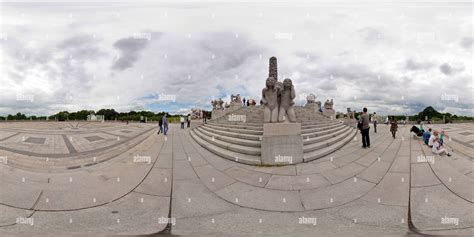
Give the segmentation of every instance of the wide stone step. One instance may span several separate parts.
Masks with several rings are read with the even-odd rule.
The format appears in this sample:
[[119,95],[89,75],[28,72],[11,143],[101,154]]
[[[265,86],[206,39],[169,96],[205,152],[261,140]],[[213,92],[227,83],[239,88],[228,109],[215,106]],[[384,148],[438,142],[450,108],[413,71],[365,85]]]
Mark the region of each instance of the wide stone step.
[[259,131],[263,131],[263,125],[261,126],[250,125],[250,126],[243,123],[242,125],[238,125],[222,123],[207,123],[215,126],[224,127],[228,128],[243,129]]
[[302,124],[302,126],[313,125],[328,123],[332,123],[330,122],[336,123],[341,121],[337,120],[331,120],[327,118],[323,118],[325,119],[316,119],[308,121],[304,121]]
[[315,128],[323,128],[331,126],[340,125],[344,123],[341,122],[330,122],[326,123],[317,124],[307,125],[302,125],[302,130],[307,130]]
[[347,143],[351,141],[356,134],[356,129],[353,129],[349,135],[348,135],[343,139],[341,141],[331,145],[322,149],[317,150],[305,153],[304,152],[303,159],[304,162],[308,162],[322,157],[334,152],[343,146]]
[[252,130],[243,129],[231,128],[224,127],[208,124],[205,125],[205,127],[209,127],[215,130],[218,130],[231,132],[244,134],[259,135],[263,135],[263,129],[262,131]]
[[306,134],[310,133],[323,131],[338,127],[343,126],[343,124],[341,123],[336,123],[338,124],[333,124],[320,127],[310,128],[306,129],[302,129],[302,134]]
[[304,145],[303,149],[305,153],[310,152],[315,150],[319,150],[336,143],[344,139],[344,138],[348,136],[352,133],[352,129],[348,129],[343,133],[331,138],[318,142],[306,145]]
[[304,139],[306,139],[314,137],[324,136],[329,134],[334,133],[347,127],[341,124],[342,125],[333,128],[316,132],[307,133],[303,133],[302,135]]
[[244,122],[246,123],[233,121],[221,120],[216,120],[208,121],[207,124],[213,124],[222,125],[220,124],[229,125],[243,125],[248,127],[252,126],[253,127],[262,127],[263,125],[263,120],[262,118],[262,123],[258,123]]
[[316,121],[307,122],[303,122],[301,126],[303,127],[301,128],[309,128],[321,126],[335,124],[343,123],[341,121],[333,120],[320,120],[322,121],[314,122]]
[[261,136],[258,135],[246,134],[231,132],[219,130],[213,128],[208,126],[200,126],[201,129],[217,134],[224,136],[237,138],[241,139],[245,139],[259,141],[261,140]]
[[256,165],[260,165],[261,163],[260,156],[258,156],[248,155],[236,152],[230,151],[214,145],[204,140],[195,133],[195,130],[191,130],[190,133],[191,137],[201,146],[205,148],[211,152],[221,157],[234,161],[247,164]]
[[211,144],[215,146],[217,146],[227,150],[236,152],[249,155],[260,156],[261,152],[261,149],[256,147],[252,147],[234,144],[220,140],[210,137],[207,136],[198,130],[195,129],[194,132],[197,135],[202,139]]
[[338,127],[336,131],[335,129],[335,132],[328,133],[324,135],[312,137],[310,138],[309,136],[303,137],[303,144],[306,145],[307,145],[320,142],[325,141],[334,137],[336,137],[347,132],[348,131],[349,131],[353,128],[346,126],[341,126],[343,127]]
[[205,130],[201,127],[197,127],[196,129],[200,132],[208,136],[209,137],[223,141],[239,145],[255,147],[259,147],[261,146],[261,142],[260,141],[244,139],[221,135]]

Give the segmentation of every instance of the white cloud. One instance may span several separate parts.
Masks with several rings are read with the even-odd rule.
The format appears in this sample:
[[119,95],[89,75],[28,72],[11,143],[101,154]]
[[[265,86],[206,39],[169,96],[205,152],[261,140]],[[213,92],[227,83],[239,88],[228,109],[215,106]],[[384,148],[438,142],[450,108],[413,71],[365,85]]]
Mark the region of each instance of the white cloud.
[[[358,110],[365,106],[380,113],[414,113],[429,105],[446,112],[472,114],[472,14],[467,4],[335,4],[224,4],[220,5],[206,4],[175,5],[171,4],[9,4],[3,3],[0,44],[1,63],[0,94],[0,114],[21,112],[40,114],[50,114],[62,110],[113,108],[120,111],[144,109],[177,111],[194,107],[209,107],[210,99],[238,93],[258,100],[268,72],[268,57],[278,56],[279,78],[291,77],[298,93],[306,94],[315,93],[321,101],[334,97],[336,110],[343,111],[348,107]],[[153,97],[159,94],[175,95],[176,101],[160,102]],[[439,99],[442,93],[456,96],[460,99],[456,102]],[[19,95],[33,95],[34,101],[17,101]],[[150,34],[151,38],[136,37]]]

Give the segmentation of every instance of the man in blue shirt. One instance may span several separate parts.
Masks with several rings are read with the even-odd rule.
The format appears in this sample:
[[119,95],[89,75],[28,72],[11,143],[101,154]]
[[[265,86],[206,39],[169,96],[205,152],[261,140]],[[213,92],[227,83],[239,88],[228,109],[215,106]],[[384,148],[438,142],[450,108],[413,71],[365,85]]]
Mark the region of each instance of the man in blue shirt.
[[428,145],[429,137],[430,139],[432,129],[431,128],[427,131],[423,132],[423,133],[422,137],[425,144]]

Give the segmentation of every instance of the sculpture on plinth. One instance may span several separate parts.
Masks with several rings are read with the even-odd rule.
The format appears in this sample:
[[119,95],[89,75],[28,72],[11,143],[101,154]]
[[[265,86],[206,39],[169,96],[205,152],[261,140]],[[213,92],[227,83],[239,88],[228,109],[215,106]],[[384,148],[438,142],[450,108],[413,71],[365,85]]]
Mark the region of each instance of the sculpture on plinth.
[[278,120],[278,97],[282,88],[282,87],[281,83],[277,83],[275,79],[272,77],[268,77],[266,81],[266,87],[262,89],[262,99],[261,101],[264,107],[264,122],[267,123],[277,122]]
[[307,99],[307,103],[306,103],[305,107],[312,110],[312,111],[321,112],[321,103],[320,101],[316,101],[316,95],[315,95],[311,93],[311,94],[308,95],[306,99]]
[[333,108],[333,100],[332,98],[330,102],[329,99],[324,103],[324,106],[325,110],[332,110]]
[[285,121],[287,117],[289,122],[296,122],[296,117],[295,112],[293,107],[294,103],[294,99],[296,96],[294,87],[292,83],[291,79],[287,78],[283,80],[283,89],[279,91],[280,93],[280,97],[279,116],[278,121],[281,122]]
[[212,100],[211,103],[212,107],[213,105],[213,110],[224,110],[224,105],[223,107],[224,101],[220,98],[217,100]]
[[202,119],[203,115],[203,111],[200,109],[196,108],[192,108],[191,111],[191,118],[194,120],[198,119]]
[[233,102],[237,102],[241,104],[242,103],[241,99],[240,94],[235,95],[235,97],[232,93],[231,98],[231,103]]
[[324,104],[324,108],[323,115],[328,116],[326,117],[331,117],[335,116],[335,112],[333,108],[333,100],[332,98],[329,102],[329,98]]

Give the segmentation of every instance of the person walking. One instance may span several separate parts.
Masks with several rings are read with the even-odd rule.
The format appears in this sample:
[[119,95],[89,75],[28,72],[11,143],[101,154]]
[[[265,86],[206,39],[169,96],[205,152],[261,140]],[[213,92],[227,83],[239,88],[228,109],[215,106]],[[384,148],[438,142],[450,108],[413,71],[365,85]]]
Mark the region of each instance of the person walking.
[[162,128],[163,124],[162,118],[163,117],[159,118],[159,123],[158,121],[159,129],[157,134],[160,134],[160,132],[163,132],[163,126]]
[[390,130],[392,134],[392,136],[394,139],[398,128],[398,124],[395,118],[396,117],[392,117]]
[[190,128],[191,116],[192,115],[188,114],[187,119],[187,128]]
[[246,104],[246,100],[247,99],[243,98],[243,105],[245,108]]
[[207,124],[207,112],[205,111],[202,112],[203,119],[203,123],[206,124]]
[[184,129],[184,121],[185,123],[184,117],[182,114],[180,117],[181,129]]
[[162,123],[163,131],[162,131],[165,136],[167,135],[168,129],[168,121],[166,116],[165,114],[162,118]]
[[358,123],[358,127],[361,131],[362,139],[362,148],[370,148],[370,144],[369,129],[370,129],[369,122],[369,116],[367,113],[367,108],[363,108],[363,112],[359,119]]
[[376,113],[375,111],[372,117],[374,129],[374,132],[377,133],[378,116]]

